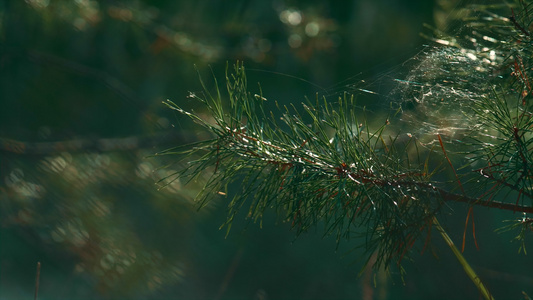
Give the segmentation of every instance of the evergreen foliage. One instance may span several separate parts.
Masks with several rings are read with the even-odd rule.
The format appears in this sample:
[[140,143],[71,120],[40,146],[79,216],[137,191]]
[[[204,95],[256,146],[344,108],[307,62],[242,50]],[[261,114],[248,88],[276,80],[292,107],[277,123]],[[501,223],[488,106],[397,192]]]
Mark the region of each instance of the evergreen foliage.
[[[392,262],[399,266],[418,240],[427,245],[434,225],[445,235],[437,220],[448,202],[463,202],[468,204],[467,226],[475,206],[482,206],[520,213],[520,217],[500,230],[518,230],[517,239],[522,242],[521,250],[526,251],[524,240],[531,230],[533,206],[532,91],[531,74],[532,70],[531,27],[531,6],[522,0],[510,5],[480,5],[469,7],[462,19],[466,22],[457,35],[436,34],[435,44],[419,56],[406,78],[396,80],[399,86],[390,94],[396,106],[378,128],[371,128],[364,116],[364,110],[356,105],[356,96],[345,94],[335,101],[317,96],[316,100],[289,107],[279,106],[277,111],[271,112],[265,108],[265,103],[271,101],[260,92],[256,95],[248,90],[244,65],[238,62],[226,78],[227,96],[218,89],[213,94],[204,86],[204,94],[190,94],[208,108],[209,117],[187,111],[170,100],[166,102],[169,107],[189,117],[213,134],[213,138],[189,146],[170,149],[159,154],[176,155],[182,160],[188,160],[186,167],[166,180],[170,182],[179,178],[197,179],[202,173],[207,175],[204,189],[196,197],[202,207],[221,195],[229,197],[228,230],[238,211],[244,211],[247,217],[259,222],[266,209],[273,209],[300,233],[318,224],[323,224],[327,234],[334,234],[338,240],[358,236],[364,236],[364,247],[370,256],[377,252],[377,267],[388,267]],[[395,129],[406,127],[417,131],[405,139],[406,133]],[[476,283],[486,299],[492,298],[480,283]],[[472,270],[472,280],[479,280]],[[468,274],[467,262],[462,262]]]

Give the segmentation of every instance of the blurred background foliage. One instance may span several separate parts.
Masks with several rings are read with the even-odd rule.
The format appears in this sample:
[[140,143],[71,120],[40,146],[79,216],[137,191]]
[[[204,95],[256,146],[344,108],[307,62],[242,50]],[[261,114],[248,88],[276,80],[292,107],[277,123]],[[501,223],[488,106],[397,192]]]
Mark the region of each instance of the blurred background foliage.
[[[447,251],[439,252],[440,241],[434,241],[433,250],[406,266],[408,273],[404,285],[398,277],[366,272],[357,277],[363,262],[349,240],[337,250],[333,239],[323,239],[320,229],[295,239],[289,224],[279,223],[273,215],[266,217],[262,227],[241,220],[226,239],[224,230],[217,230],[227,214],[223,202],[198,212],[192,202],[198,187],[195,183],[186,186],[176,181],[160,191],[155,183],[180,166],[157,169],[171,162],[147,157],[160,150],[200,139],[202,135],[160,103],[168,98],[185,107],[197,106],[186,95],[201,90],[195,64],[209,87],[213,84],[211,72],[222,81],[226,63],[242,59],[247,67],[251,88],[259,81],[266,96],[284,104],[298,102],[318,92],[332,98],[355,86],[380,92],[388,87],[384,74],[405,72],[402,62],[417,54],[428,41],[420,37],[424,23],[443,29],[451,28],[458,1],[357,0],[340,2],[275,0],[267,1],[179,1],[9,0],[0,3],[0,299],[28,299],[32,297],[36,262],[42,262],[40,299],[454,299],[466,295],[477,298],[477,292]],[[516,258],[516,246],[509,243],[513,235],[494,235],[491,216],[477,221],[482,250],[466,249],[473,264],[484,266],[481,271],[493,293],[512,291],[515,295],[533,282],[521,257]],[[460,240],[465,215],[450,215],[452,236]],[[362,98],[360,102],[376,109],[388,106],[375,97]]]

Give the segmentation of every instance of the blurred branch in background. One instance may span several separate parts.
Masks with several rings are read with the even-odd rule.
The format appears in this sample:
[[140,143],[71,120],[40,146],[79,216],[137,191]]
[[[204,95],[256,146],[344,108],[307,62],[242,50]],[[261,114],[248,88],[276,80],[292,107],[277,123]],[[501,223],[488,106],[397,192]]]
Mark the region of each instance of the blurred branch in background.
[[157,146],[158,147],[169,146],[175,142],[184,144],[191,143],[197,139],[197,135],[187,134],[183,132],[169,131],[168,132],[160,133],[149,136],[132,136],[123,138],[93,139],[79,139],[63,141],[47,142],[26,142],[9,139],[0,138],[0,151],[4,151],[24,155],[57,155],[64,152],[73,153],[95,152],[99,153],[104,152],[129,151],[133,151],[141,149],[152,149]]

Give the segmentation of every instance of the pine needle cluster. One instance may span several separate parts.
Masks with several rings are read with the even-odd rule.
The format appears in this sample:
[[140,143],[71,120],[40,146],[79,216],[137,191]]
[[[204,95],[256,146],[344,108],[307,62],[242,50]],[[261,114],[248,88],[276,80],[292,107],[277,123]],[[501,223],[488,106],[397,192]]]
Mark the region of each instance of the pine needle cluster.
[[[218,88],[211,94],[204,84],[204,94],[190,94],[208,108],[209,118],[188,111],[169,100],[166,105],[193,120],[212,134],[213,138],[183,147],[172,148],[159,154],[174,155],[186,161],[185,168],[166,180],[193,180],[207,175],[205,186],[196,198],[202,207],[217,197],[228,197],[228,231],[237,213],[242,212],[249,218],[259,222],[267,209],[272,209],[300,233],[322,223],[327,234],[336,236],[338,241],[355,236],[364,237],[364,247],[369,255],[377,253],[377,267],[388,267],[392,261],[399,265],[417,241],[427,244],[433,227],[438,225],[436,218],[445,203],[452,201],[468,203],[470,208],[477,205],[524,213],[506,229],[520,229],[518,239],[523,240],[532,227],[528,214],[533,213],[533,180],[532,119],[533,95],[531,78],[533,66],[532,40],[530,29],[533,19],[529,4],[519,1],[511,6],[470,6],[458,36],[441,35],[434,39],[435,44],[424,53],[405,79],[397,80],[399,86],[393,94],[401,99],[402,104],[377,128],[371,129],[353,95],[346,94],[333,101],[322,98],[289,107],[278,105],[274,112],[264,108],[269,101],[261,92],[254,94],[248,90],[244,65],[238,62],[226,76],[226,92],[224,96]],[[406,140],[389,127],[403,123],[421,129]],[[439,121],[448,117],[446,129]],[[504,18],[502,11],[511,14]]]

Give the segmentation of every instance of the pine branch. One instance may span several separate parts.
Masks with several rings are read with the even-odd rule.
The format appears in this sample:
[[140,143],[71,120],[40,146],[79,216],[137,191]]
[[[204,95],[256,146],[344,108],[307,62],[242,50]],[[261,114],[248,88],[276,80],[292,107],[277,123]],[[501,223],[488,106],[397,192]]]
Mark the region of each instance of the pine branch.
[[[488,11],[491,7],[479,7],[480,15],[489,14],[490,18],[479,17],[464,27],[469,30],[464,41],[445,37],[434,40],[441,45],[426,53],[405,80],[398,80],[399,87],[395,94],[406,103],[413,102],[415,118],[406,118],[411,112],[402,106],[385,120],[379,128],[372,130],[363,116],[365,111],[357,107],[354,97],[346,94],[335,102],[317,98],[315,102],[302,103],[302,109],[277,105],[278,112],[267,111],[264,104],[270,102],[261,94],[249,93],[243,63],[236,63],[232,74],[226,74],[227,101],[218,88],[212,95],[202,82],[204,94],[190,96],[205,104],[211,118],[206,119],[185,110],[169,100],[165,104],[202,126],[213,135],[213,139],[200,142],[191,147],[170,149],[158,155],[177,155],[183,160],[189,160],[186,168],[168,180],[197,179],[201,173],[209,175],[204,188],[196,198],[202,207],[217,197],[233,192],[228,204],[228,231],[236,215],[243,210],[248,218],[259,221],[266,209],[273,209],[300,233],[320,223],[324,224],[326,234],[336,235],[337,240],[363,235],[365,250],[370,254],[377,252],[376,267],[389,266],[392,261],[399,265],[420,238],[429,236],[436,217],[445,202],[458,202],[516,212],[533,213],[533,145],[530,75],[533,65],[531,48],[516,39],[530,40],[530,36],[525,34],[528,15],[520,15],[507,18]],[[408,141],[401,141],[391,128],[391,124],[400,125],[407,120],[409,126],[423,128]],[[438,113],[453,123],[444,131],[435,120]],[[463,131],[461,138],[440,138],[452,129]],[[453,171],[453,180],[444,179],[443,164]],[[455,157],[458,153],[462,158],[462,166],[455,169]],[[422,135],[431,136],[433,141],[422,142]],[[432,144],[443,151],[435,151]]]

